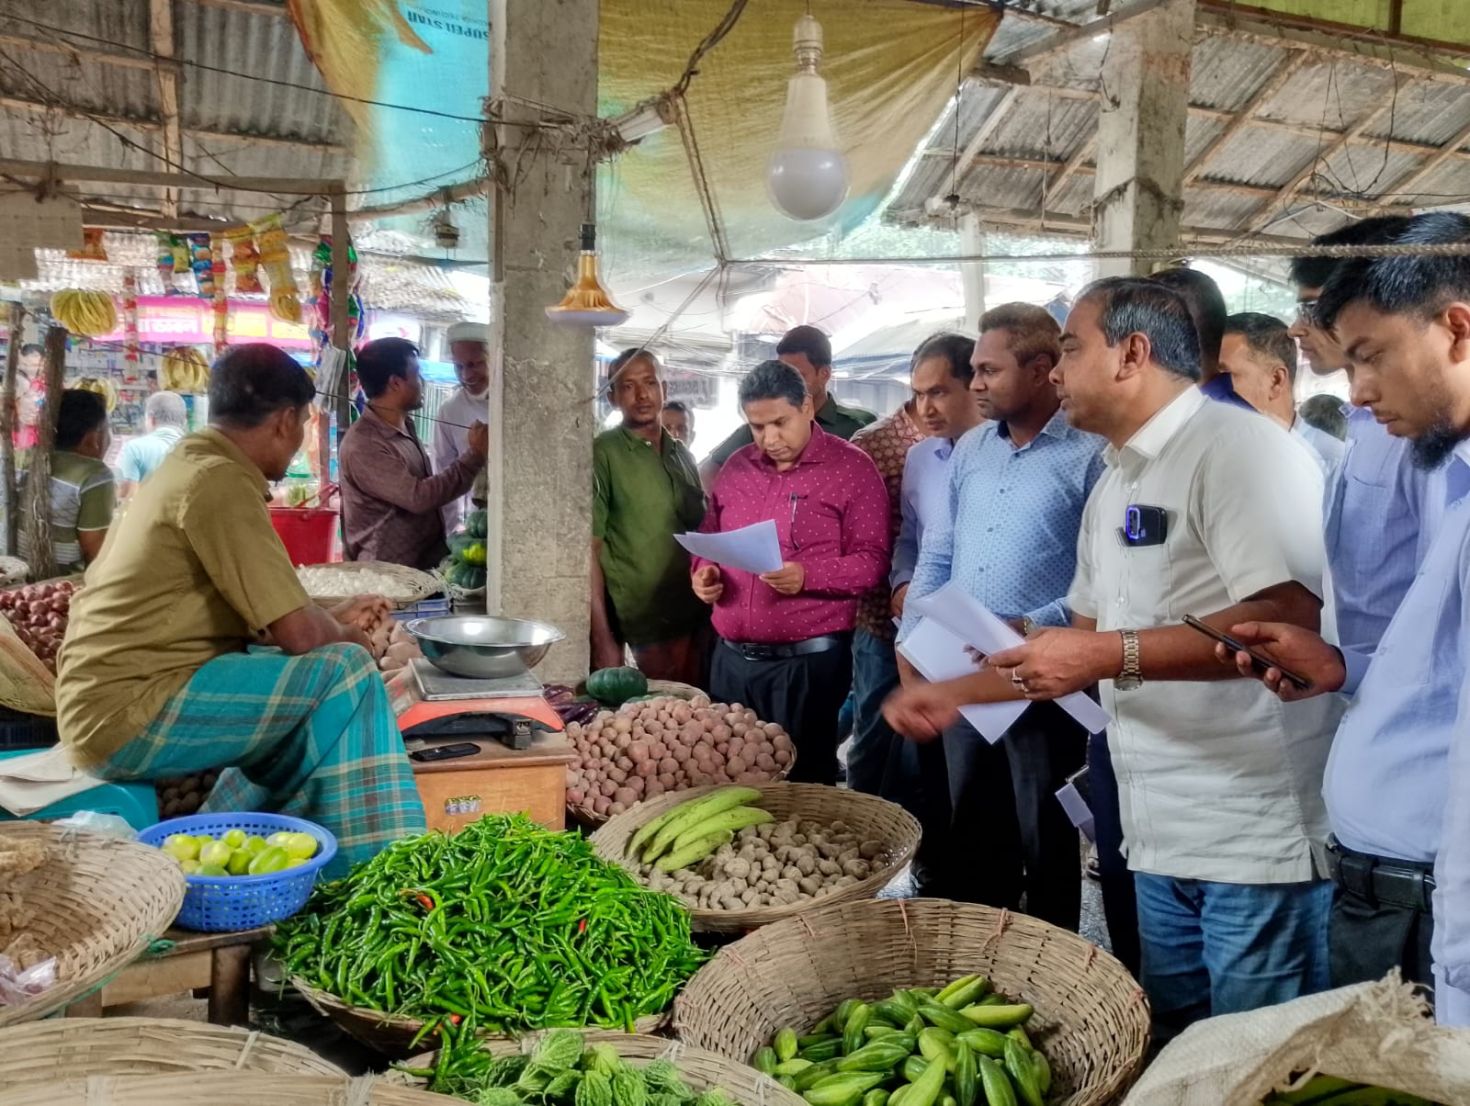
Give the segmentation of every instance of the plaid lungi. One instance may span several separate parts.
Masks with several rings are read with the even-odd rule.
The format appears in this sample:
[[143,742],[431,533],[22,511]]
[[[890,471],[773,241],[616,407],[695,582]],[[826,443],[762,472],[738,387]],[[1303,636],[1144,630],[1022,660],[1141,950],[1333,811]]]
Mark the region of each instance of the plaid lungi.
[[425,815],[380,674],[360,646],[335,643],[295,657],[270,648],[223,656],[204,664],[144,731],[93,771],[108,779],[153,779],[224,768],[203,810],[207,811],[272,811],[301,817],[321,824],[337,836],[339,852],[324,874],[334,879],[396,839],[426,830]]

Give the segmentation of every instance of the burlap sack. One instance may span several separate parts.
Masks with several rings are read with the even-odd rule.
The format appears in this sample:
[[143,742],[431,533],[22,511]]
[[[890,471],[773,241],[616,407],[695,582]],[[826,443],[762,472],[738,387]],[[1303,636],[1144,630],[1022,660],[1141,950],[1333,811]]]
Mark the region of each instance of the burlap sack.
[[0,615],[0,705],[16,711],[47,717],[55,717],[55,678],[35,654],[21,641],[8,621]]
[[1273,1090],[1294,1086],[1293,1075],[1320,1073],[1418,1095],[1431,1101],[1454,1105],[1470,1103],[1470,1030],[1442,1028],[1430,1022],[1428,1005],[1394,973],[1382,981],[1343,988],[1248,1013],[1220,1016],[1195,1024],[1163,1050],[1125,1098],[1123,1106],[1254,1106]]

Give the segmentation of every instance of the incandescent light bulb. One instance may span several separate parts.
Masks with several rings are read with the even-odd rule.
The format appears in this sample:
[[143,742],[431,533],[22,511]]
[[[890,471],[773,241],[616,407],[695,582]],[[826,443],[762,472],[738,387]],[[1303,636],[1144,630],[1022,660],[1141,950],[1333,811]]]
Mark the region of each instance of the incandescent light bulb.
[[817,71],[823,54],[823,31],[817,20],[807,13],[797,20],[792,41],[798,69],[788,82],[787,96],[777,145],[767,165],[767,189],[775,206],[792,218],[807,221],[825,218],[837,210],[846,197],[849,188],[848,167],[832,126],[826,83]]

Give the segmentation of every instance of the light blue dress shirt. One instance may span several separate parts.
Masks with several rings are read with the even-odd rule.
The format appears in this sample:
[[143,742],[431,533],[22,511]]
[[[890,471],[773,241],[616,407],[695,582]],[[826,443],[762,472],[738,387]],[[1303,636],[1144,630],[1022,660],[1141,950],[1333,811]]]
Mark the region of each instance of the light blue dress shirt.
[[1307,446],[1319,462],[1325,476],[1330,476],[1334,468],[1341,460],[1346,450],[1346,445],[1344,441],[1306,422],[1298,416],[1290,432]]
[[952,579],[1003,619],[1027,615],[1040,624],[1058,626],[1071,622],[1064,601],[1075,573],[1078,536],[1085,503],[1104,468],[1103,438],[1071,428],[1059,410],[1033,440],[1018,448],[1012,444],[1004,423],[989,422],[965,434],[956,445],[949,466],[949,527],[926,529],[911,584],[900,638],[917,623],[911,600],[932,593]]
[[1335,737],[1326,768],[1323,791],[1333,832],[1345,846],[1370,854],[1435,864],[1433,956],[1437,974],[1461,994],[1437,997],[1442,1021],[1448,1006],[1459,1024],[1470,1024],[1470,742],[1470,698],[1464,694],[1466,661],[1470,654],[1470,480],[1470,443],[1462,443],[1441,474],[1445,505],[1436,534],[1412,585],[1389,623]]
[[948,466],[954,450],[954,441],[943,437],[929,437],[913,446],[906,455],[900,491],[901,525],[894,549],[890,574],[890,588],[895,589],[912,581],[924,532],[936,526],[947,527],[949,520],[949,499]]
[[1410,586],[1432,538],[1438,505],[1443,502],[1442,478],[1413,466],[1409,441],[1391,436],[1366,409],[1353,408],[1348,415],[1348,433],[1342,461],[1328,475],[1324,506],[1325,540],[1338,638],[1343,649],[1366,658],[1373,653]]

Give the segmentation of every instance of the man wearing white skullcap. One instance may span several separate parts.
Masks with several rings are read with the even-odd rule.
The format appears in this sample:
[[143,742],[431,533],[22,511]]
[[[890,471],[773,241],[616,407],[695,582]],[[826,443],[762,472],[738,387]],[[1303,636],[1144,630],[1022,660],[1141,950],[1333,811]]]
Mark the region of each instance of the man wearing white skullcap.
[[[447,342],[460,386],[440,408],[432,432],[431,448],[435,471],[443,471],[453,465],[459,457],[468,451],[466,426],[487,420],[490,377],[489,358],[489,328],[485,323],[461,322],[448,328]],[[464,498],[445,505],[442,512],[447,533],[453,533],[460,523],[466,508]]]

